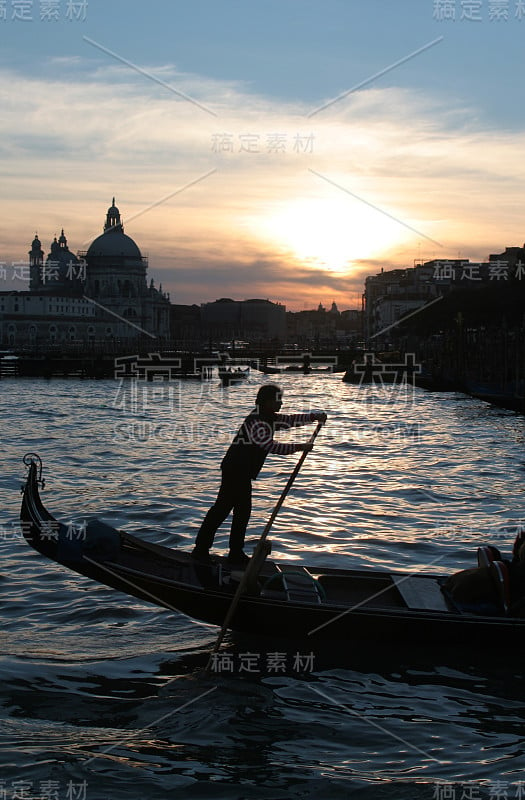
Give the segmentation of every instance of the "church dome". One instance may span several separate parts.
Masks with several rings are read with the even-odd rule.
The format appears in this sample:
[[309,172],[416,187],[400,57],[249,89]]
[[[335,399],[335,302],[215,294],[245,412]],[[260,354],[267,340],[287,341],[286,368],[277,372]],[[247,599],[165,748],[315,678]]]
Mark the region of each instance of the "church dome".
[[101,258],[113,258],[138,260],[142,260],[142,256],[140,251],[133,239],[125,234],[119,211],[115,204],[115,197],[112,204],[108,210],[104,227],[104,232],[92,242],[87,251],[86,258],[89,260]]
[[142,259],[141,253],[138,247],[132,238],[123,233],[122,229],[112,229],[110,228],[94,240],[89,247],[86,255],[87,259],[91,258],[110,257],[121,257],[135,259]]

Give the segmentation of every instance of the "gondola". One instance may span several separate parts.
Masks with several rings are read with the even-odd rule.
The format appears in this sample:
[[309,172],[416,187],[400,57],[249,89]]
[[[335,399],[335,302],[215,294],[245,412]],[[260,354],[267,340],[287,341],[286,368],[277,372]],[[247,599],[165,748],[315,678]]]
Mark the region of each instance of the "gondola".
[[280,367],[268,366],[262,366],[258,369],[265,374],[272,375],[286,375],[290,374],[295,375],[300,375],[323,374],[328,375],[334,372],[333,366],[314,367],[298,365],[284,365]]
[[[503,646],[518,650],[524,646],[525,619],[509,617],[496,607],[482,613],[460,610],[441,589],[446,576],[405,572],[307,567],[265,559],[238,601],[229,626],[231,630],[250,635],[308,641],[311,647],[330,642],[354,648],[360,641],[391,648],[403,644],[411,646],[472,645],[481,643],[492,649]],[[68,569],[144,601],[179,612],[199,621],[219,626],[223,624],[243,572],[229,567],[226,559],[216,555],[211,563],[199,563],[187,552],[147,542],[96,520],[87,524],[82,533],[59,521],[45,507],[39,494],[43,484],[41,459],[34,453],[23,457],[29,472],[22,490],[21,525],[26,540],[38,552]]]
[[244,369],[239,368],[235,369],[228,368],[219,370],[219,378],[223,386],[227,386],[241,382],[248,378],[250,373],[250,368],[248,367]]

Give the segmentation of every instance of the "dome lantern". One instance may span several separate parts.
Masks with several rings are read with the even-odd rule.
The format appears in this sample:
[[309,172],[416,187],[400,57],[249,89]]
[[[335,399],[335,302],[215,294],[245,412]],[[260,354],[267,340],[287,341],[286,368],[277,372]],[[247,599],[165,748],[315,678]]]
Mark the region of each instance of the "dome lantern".
[[106,221],[104,227],[104,231],[116,228],[120,228],[123,233],[123,226],[121,220],[119,209],[115,205],[115,198],[113,197],[112,203],[111,207],[107,211]]

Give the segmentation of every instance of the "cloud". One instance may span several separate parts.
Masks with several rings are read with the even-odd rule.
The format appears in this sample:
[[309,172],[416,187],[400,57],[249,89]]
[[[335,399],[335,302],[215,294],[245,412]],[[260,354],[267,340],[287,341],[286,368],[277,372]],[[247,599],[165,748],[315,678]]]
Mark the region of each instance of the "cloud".
[[[363,281],[363,272],[352,279],[347,276],[337,275],[321,269],[306,269],[287,260],[282,261],[269,255],[255,260],[232,261],[218,257],[211,261],[195,257],[173,257],[166,266],[162,265],[156,269],[157,282],[161,281],[164,289],[169,283],[177,287],[175,292],[176,302],[189,303],[211,302],[220,297],[231,297],[235,299],[263,298],[282,303],[292,310],[305,307],[314,308],[324,299],[335,300],[344,308],[357,307],[360,303]],[[295,298],[291,303],[283,300],[288,297]]]
[[[521,198],[524,174],[522,133],[479,129],[474,110],[418,92],[393,88],[359,91],[310,120],[308,107],[251,94],[247,85],[181,73],[171,64],[147,68],[161,80],[218,112],[215,118],[163,86],[110,59],[103,68],[99,58],[52,59],[47,77],[27,78],[13,70],[0,70],[0,145],[3,158],[4,203],[0,236],[0,261],[23,258],[36,229],[45,246],[63,226],[73,250],[100,234],[106,209],[115,194],[127,231],[150,258],[150,271],[177,302],[199,302],[219,296],[269,297],[293,308],[312,302],[336,300],[340,306],[355,305],[366,274],[398,266],[410,266],[416,257],[481,257],[522,239]],[[318,179],[309,169],[329,178],[331,184]],[[441,248],[424,237],[441,241]]]

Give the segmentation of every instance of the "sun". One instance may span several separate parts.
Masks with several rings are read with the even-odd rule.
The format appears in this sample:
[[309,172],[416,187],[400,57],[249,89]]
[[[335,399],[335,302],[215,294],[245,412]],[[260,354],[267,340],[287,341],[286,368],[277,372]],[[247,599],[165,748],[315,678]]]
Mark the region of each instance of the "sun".
[[376,258],[414,237],[414,233],[397,221],[355,199],[342,197],[335,199],[307,198],[293,201],[273,208],[257,222],[258,234],[291,252],[298,260],[306,261],[334,272],[344,273],[350,270],[353,261]]

